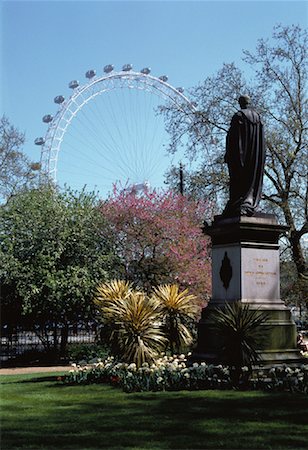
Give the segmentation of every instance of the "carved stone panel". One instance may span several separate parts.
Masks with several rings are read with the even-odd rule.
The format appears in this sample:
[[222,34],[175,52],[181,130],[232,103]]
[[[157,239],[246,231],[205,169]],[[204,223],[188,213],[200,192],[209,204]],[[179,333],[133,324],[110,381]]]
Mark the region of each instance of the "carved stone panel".
[[212,302],[221,301],[232,300],[236,298],[240,298],[241,292],[241,272],[240,268],[241,254],[241,250],[239,246],[230,245],[232,246],[214,246],[212,249]]

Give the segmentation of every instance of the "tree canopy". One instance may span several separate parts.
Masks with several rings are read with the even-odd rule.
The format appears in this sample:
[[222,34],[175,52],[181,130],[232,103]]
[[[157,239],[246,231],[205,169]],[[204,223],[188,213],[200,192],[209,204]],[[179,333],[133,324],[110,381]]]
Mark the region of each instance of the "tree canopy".
[[47,323],[52,329],[59,327],[66,328],[68,324],[91,319],[92,300],[97,284],[114,275],[113,269],[116,261],[113,255],[113,245],[110,234],[107,242],[102,232],[108,226],[97,208],[97,200],[94,195],[83,192],[79,193],[68,191],[61,193],[50,187],[44,187],[39,189],[22,192],[12,198],[0,208],[0,282],[2,286],[2,305],[7,313],[2,317],[7,321],[13,321],[20,315],[27,319],[28,324],[32,325],[48,347],[50,339],[46,327]]
[[[197,107],[195,112],[189,118],[171,105],[162,109],[171,138],[170,151],[175,152],[180,145],[187,145],[186,151],[191,158],[199,160],[199,168],[189,173],[186,169],[185,178],[186,194],[198,198],[214,198],[220,213],[227,199],[228,176],[223,158],[225,150],[225,139],[232,115],[238,110],[237,100],[241,94],[249,94],[254,106],[261,115],[265,127],[266,141],[266,159],[262,209],[276,214],[281,222],[289,226],[288,243],[298,276],[302,279],[307,276],[307,271],[302,238],[308,230],[308,185],[307,181],[308,167],[307,149],[308,145],[307,54],[308,36],[306,31],[295,25],[287,27],[279,25],[274,28],[272,41],[259,39],[255,52],[244,51],[243,59],[247,66],[247,73],[252,74],[252,79],[247,79],[244,73],[233,63],[226,63],[215,75],[208,77],[190,92]],[[171,185],[175,183],[175,168],[169,175],[169,181]],[[188,135],[188,139],[182,140],[183,135]]]
[[38,178],[37,171],[40,167],[39,163],[30,162],[22,150],[22,148],[25,142],[25,135],[12,125],[6,117],[2,116],[0,119],[0,201],[2,197],[5,200],[14,194],[23,187],[28,186],[34,186]]
[[117,254],[122,264],[124,278],[149,293],[155,285],[178,282],[181,288],[187,288],[198,297],[202,303],[209,297],[211,284],[209,255],[208,248],[208,238],[203,234],[201,229],[204,215],[208,207],[207,202],[190,200],[177,193],[169,192],[150,190],[137,194],[130,189],[115,189],[113,195],[106,201],[101,204],[101,212],[112,228],[112,232],[116,239]]

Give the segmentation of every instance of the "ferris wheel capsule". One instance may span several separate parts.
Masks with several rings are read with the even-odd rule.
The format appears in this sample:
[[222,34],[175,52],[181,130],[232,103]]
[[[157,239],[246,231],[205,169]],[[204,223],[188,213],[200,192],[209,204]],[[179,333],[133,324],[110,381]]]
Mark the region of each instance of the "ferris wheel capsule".
[[60,96],[56,96],[54,99],[54,101],[56,104],[60,104],[63,103],[65,99],[64,98],[62,95],[58,95]]
[[37,138],[36,138],[34,142],[36,146],[37,145],[44,145],[45,143],[45,139],[43,137],[39,137]]
[[127,72],[131,71],[133,67],[131,64],[125,64],[124,66],[123,64],[122,71]]
[[86,77],[86,78],[90,79],[92,78],[96,75],[96,71],[92,69],[90,70],[88,70],[85,75]]
[[106,65],[103,70],[104,70],[105,73],[109,73],[113,71],[114,70],[114,66],[110,64],[108,65]]
[[167,82],[168,80],[168,76],[164,75],[163,75],[159,77],[160,80],[164,82]]
[[140,71],[141,73],[146,75],[150,74],[151,70],[151,69],[147,67],[145,68],[144,68]]
[[30,164],[30,169],[33,171],[39,171],[41,168],[41,163],[39,162],[35,162]]
[[69,83],[69,88],[74,89],[78,87],[79,86],[79,82],[76,80],[74,80]]
[[183,87],[179,87],[177,88],[176,88],[178,92],[183,93],[184,93],[184,88]]
[[53,116],[49,114],[44,116],[43,115],[42,121],[45,123],[49,123],[53,120]]

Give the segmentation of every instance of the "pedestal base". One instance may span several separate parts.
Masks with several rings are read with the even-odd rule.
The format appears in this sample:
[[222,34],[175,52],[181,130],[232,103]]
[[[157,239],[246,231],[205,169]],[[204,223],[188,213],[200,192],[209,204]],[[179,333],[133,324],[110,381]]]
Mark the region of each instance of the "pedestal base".
[[[275,306],[272,310],[267,305],[263,306],[249,303],[250,309],[256,309],[267,314],[268,320],[266,324],[260,326],[265,329],[261,334],[262,338],[258,344],[257,352],[260,358],[260,364],[265,365],[277,365],[286,364],[291,366],[301,364],[304,360],[296,345],[297,339],[297,333],[296,326],[291,317],[290,310],[281,303],[280,307]],[[193,353],[192,359],[199,362],[204,361],[213,364],[227,364],[223,351],[223,339],[215,327],[215,323],[212,316],[218,304],[210,302],[207,308],[203,310],[201,319],[198,325],[198,340],[197,347]],[[223,304],[218,305],[223,310]],[[248,303],[242,300],[243,303]]]
[[302,363],[303,359],[297,347],[297,331],[289,309],[285,306],[280,297],[279,249],[278,240],[281,233],[288,228],[278,224],[274,216],[262,214],[256,217],[216,218],[212,226],[204,230],[212,239],[212,298],[207,308],[203,310],[201,319],[198,325],[198,342],[197,347],[193,354],[193,360],[205,361],[216,364],[226,363],[222,352],[223,342],[214,325],[213,311],[218,307],[223,308],[226,303],[237,301],[248,304],[251,309],[266,313],[268,317],[268,321],[264,328],[263,338],[258,344],[258,352],[262,363],[266,365],[285,364],[292,365]]

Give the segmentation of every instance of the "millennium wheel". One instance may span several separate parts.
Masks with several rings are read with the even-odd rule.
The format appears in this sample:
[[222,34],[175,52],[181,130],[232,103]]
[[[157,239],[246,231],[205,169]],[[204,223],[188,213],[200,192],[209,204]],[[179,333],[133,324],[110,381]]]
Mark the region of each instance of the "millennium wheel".
[[106,196],[116,182],[124,186],[133,186],[138,189],[149,185],[156,188],[163,186],[165,174],[169,167],[184,160],[185,156],[178,151],[176,157],[168,152],[168,136],[165,130],[163,119],[159,111],[160,107],[169,103],[183,112],[189,118],[195,107],[185,95],[182,88],[175,88],[169,84],[167,76],[154,77],[148,67],[138,72],[134,71],[130,64],[126,64],[117,73],[112,65],[105,66],[103,76],[97,76],[94,70],[87,71],[85,85],[75,80],[69,82],[69,88],[73,91],[67,99],[62,95],[55,96],[54,101],[58,108],[55,114],[46,114],[42,120],[47,126],[47,131],[44,137],[37,138],[34,143],[41,146],[41,159],[40,164],[41,178],[54,182],[61,186],[66,185],[79,190],[85,186],[90,190],[98,191],[102,196]]

